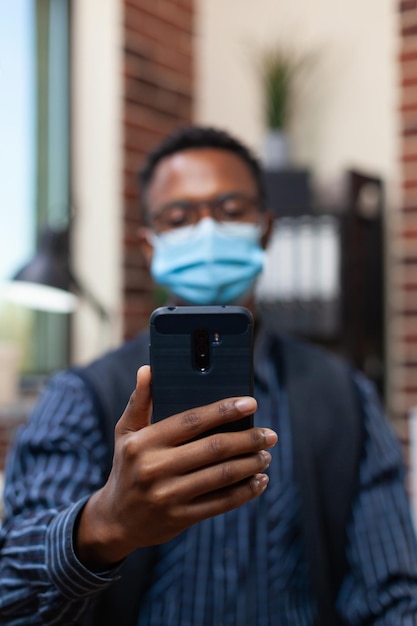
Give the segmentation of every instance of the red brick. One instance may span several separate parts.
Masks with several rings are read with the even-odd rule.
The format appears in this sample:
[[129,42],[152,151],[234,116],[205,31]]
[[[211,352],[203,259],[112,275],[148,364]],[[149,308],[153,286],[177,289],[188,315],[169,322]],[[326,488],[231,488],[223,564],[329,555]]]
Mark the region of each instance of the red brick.
[[158,61],[157,54],[157,50],[154,50],[153,57],[148,59],[144,54],[144,51],[138,45],[136,40],[131,33],[127,33],[127,46],[126,50],[127,60],[125,63],[126,78],[143,81],[148,84],[157,85],[173,92],[183,93],[190,96],[192,92],[192,83],[189,76],[192,69],[190,63],[186,63],[182,66],[174,69]]
[[400,48],[400,62],[406,62],[417,59],[417,36],[411,36],[406,38],[401,41]]
[[146,267],[144,258],[140,249],[139,242],[136,243],[138,244],[129,246],[130,247],[125,247],[124,256],[124,262],[126,267]]
[[147,292],[151,287],[151,283],[149,273],[145,268],[141,267],[130,267],[125,267],[124,276],[124,283],[125,289],[137,293]]
[[417,84],[417,76],[414,75],[404,79],[401,84],[404,89],[415,87]]
[[[150,84],[138,81],[130,81],[127,87],[125,96],[127,100],[145,108],[150,109],[155,112],[161,113],[166,116],[182,119],[189,118],[191,108],[191,104],[189,96],[185,96],[180,93],[175,92]],[[150,145],[143,145],[146,151],[149,149]],[[130,133],[128,139],[132,137],[132,133]],[[140,135],[136,134],[137,138]],[[151,145],[154,139],[153,136]]]
[[400,29],[400,33],[402,37],[406,40],[407,38],[416,36],[417,32],[417,11],[409,11],[402,14]]
[[417,0],[402,0],[399,4],[399,9],[401,13],[411,11],[417,9]]
[[403,189],[407,190],[411,190],[417,188],[417,181],[415,178],[411,178],[407,180],[404,180],[403,183]]
[[148,108],[140,107],[131,102],[127,101],[124,106],[124,118],[127,123],[146,128],[151,132],[153,132],[155,137],[155,145],[164,136],[173,130],[177,124],[173,123],[173,121],[153,110]]
[[167,24],[174,27],[179,31],[183,30],[190,34],[193,32],[194,16],[193,6],[188,7],[185,3],[175,3],[170,0],[125,0],[125,8],[126,14],[130,17],[133,12],[138,13],[138,19],[155,18],[155,27]]
[[138,42],[147,43],[148,50],[152,55],[153,51],[152,46],[159,43],[174,50],[178,50],[184,53],[188,51],[188,56],[192,56],[192,42],[189,33],[185,30],[180,30],[171,24],[162,22],[157,17],[146,14],[140,14],[137,12],[133,12],[125,16],[125,29],[132,37],[132,42],[136,39]]

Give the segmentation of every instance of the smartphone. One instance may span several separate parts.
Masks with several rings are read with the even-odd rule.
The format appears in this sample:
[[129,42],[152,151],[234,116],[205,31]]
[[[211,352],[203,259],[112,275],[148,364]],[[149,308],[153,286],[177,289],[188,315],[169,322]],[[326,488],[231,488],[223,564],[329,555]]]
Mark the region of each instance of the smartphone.
[[[229,397],[236,396],[253,395],[253,317],[248,309],[238,306],[168,306],[156,309],[150,316],[150,362],[152,374],[153,421],[158,421],[172,415]],[[253,426],[253,416],[248,416],[205,433],[243,430]]]

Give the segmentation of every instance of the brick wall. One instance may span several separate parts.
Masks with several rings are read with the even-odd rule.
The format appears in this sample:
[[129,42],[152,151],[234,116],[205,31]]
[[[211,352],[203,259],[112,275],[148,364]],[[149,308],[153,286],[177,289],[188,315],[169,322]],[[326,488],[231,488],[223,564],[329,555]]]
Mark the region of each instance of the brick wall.
[[135,232],[140,223],[137,193],[137,173],[145,154],[167,133],[179,125],[188,123],[192,120],[193,80],[193,23],[194,9],[192,0],[124,0],[124,223],[124,330],[126,338],[131,336],[148,323],[149,314],[154,306],[151,282],[138,248]]
[[411,407],[417,406],[417,0],[401,0],[398,4],[400,19],[400,51],[399,55],[400,73],[400,108],[402,191],[402,199],[398,222],[398,239],[396,248],[397,252],[394,264],[394,272],[398,294],[398,308],[394,313],[394,347],[395,361],[393,369],[393,410],[398,429],[404,441],[408,441],[408,429],[407,416]]

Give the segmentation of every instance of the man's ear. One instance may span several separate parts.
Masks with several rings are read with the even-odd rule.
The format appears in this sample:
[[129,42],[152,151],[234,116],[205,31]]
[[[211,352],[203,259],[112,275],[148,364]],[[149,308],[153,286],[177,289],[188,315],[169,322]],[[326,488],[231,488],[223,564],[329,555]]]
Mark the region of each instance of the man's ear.
[[150,268],[153,255],[154,249],[152,242],[153,235],[152,231],[148,228],[144,227],[139,227],[137,230],[137,235],[139,246],[146,263],[148,269]]
[[272,232],[274,224],[274,220],[275,216],[272,211],[269,210],[264,212],[263,216],[264,224],[265,224],[263,233],[261,239],[261,244],[264,249],[266,248],[269,242]]

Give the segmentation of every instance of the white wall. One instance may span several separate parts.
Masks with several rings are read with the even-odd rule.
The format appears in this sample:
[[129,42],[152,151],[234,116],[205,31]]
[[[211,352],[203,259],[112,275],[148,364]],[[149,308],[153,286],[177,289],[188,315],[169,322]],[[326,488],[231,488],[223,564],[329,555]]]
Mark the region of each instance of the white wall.
[[196,115],[199,122],[221,125],[244,138],[258,151],[262,149],[263,129],[260,90],[255,69],[257,49],[280,43],[302,53],[312,53],[311,68],[300,92],[291,130],[294,162],[311,167],[318,178],[328,182],[338,177],[345,168],[354,166],[382,174],[389,185],[390,194],[394,193],[398,177],[397,154],[397,29],[395,0],[239,0],[197,0],[198,13],[196,55],[197,94]]
[[95,312],[82,300],[75,316],[72,351],[74,362],[84,362],[102,351],[109,345],[117,344],[121,337],[121,322],[120,318],[122,267],[122,179],[122,3],[118,0],[76,0],[72,3],[73,17],[72,61],[73,65],[72,100],[73,114],[72,140],[73,144],[73,198],[76,216],[73,256],[77,273],[81,279],[111,313],[111,325],[102,324]]

